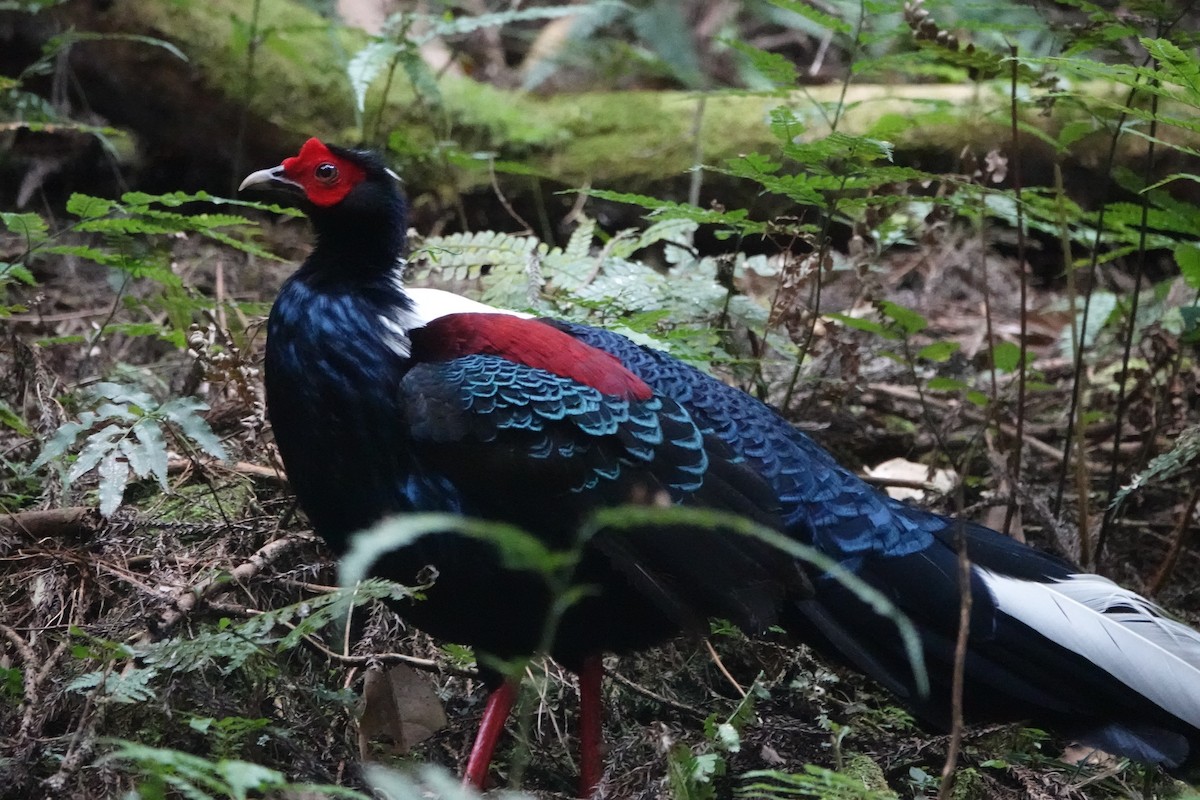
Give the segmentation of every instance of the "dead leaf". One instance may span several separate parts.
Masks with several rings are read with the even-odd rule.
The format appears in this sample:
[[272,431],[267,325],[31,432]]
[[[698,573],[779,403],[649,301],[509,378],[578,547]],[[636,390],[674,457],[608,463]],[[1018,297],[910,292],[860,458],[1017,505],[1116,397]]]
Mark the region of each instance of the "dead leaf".
[[362,713],[359,720],[359,734],[360,754],[364,760],[370,759],[370,744],[375,739],[390,739],[392,754],[403,754],[448,723],[441,701],[429,681],[407,666],[399,664],[383,670],[370,668],[364,676]]
[[774,767],[780,766],[786,764],[786,759],[780,756],[776,749],[768,745],[764,744],[760,751],[760,757],[764,763]]
[[1120,762],[1116,757],[1104,751],[1077,742],[1066,745],[1059,759],[1065,763],[1075,765],[1084,764],[1104,769],[1119,766]]
[[[875,467],[865,469],[866,474],[879,480],[910,484],[925,484],[931,489],[944,495],[954,487],[956,478],[951,471],[940,469],[931,470],[928,466],[897,457],[881,463]],[[885,490],[889,496],[895,499],[921,501],[926,499],[926,490],[914,487],[885,485]]]

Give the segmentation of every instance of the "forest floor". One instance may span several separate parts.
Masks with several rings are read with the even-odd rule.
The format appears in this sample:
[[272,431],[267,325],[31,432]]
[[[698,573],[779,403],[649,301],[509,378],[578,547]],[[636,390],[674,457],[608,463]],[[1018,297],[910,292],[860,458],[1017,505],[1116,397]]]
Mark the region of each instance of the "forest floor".
[[[147,480],[130,484],[123,507],[109,520],[96,516],[94,475],[67,487],[60,469],[27,472],[37,444],[9,427],[0,432],[0,450],[15,472],[4,484],[9,503],[23,493],[19,515],[0,524],[0,752],[7,774],[0,797],[115,797],[156,772],[143,761],[99,759],[120,740],[261,764],[299,780],[360,786],[363,755],[385,762],[432,762],[460,771],[485,699],[468,654],[413,631],[383,605],[369,605],[357,640],[339,640],[333,626],[307,631],[300,611],[265,631],[242,628],[265,611],[316,599],[337,585],[336,568],[291,501],[263,414],[260,382],[261,316],[279,284],[309,245],[302,220],[269,226],[268,246],[292,261],[276,264],[191,238],[172,242],[174,271],[195,293],[244,305],[222,305],[205,330],[245,329],[250,342],[232,356],[234,379],[222,382],[196,368],[197,357],[151,336],[95,332],[123,310],[103,269],[79,263],[45,263],[28,310],[5,321],[0,397],[45,437],[77,411],[55,399],[106,374],[154,386],[166,396],[200,392],[212,406],[205,416],[230,453],[223,463],[171,448],[168,492]],[[921,798],[936,793],[949,740],[918,727],[881,689],[778,636],[755,641],[717,626],[706,643],[688,639],[606,663],[607,765],[602,797],[633,798],[729,796],[751,769],[800,773],[808,763],[860,778],[853,792],[828,775],[812,773],[829,797],[870,796],[865,788]],[[851,467],[873,467],[894,457],[945,468],[964,461],[970,474],[962,514],[1000,526],[1009,494],[1021,501],[1016,533],[1037,545],[1078,558],[1076,481],[1068,475],[1063,508],[1054,513],[1074,365],[1060,347],[1069,320],[1062,281],[1032,275],[1027,323],[1038,387],[1029,393],[1022,472],[1014,489],[1003,476],[1013,447],[1011,419],[997,430],[957,395],[920,392],[909,368],[868,337],[822,341],[820,328],[791,417]],[[926,316],[928,340],[957,340],[961,354],[943,367],[975,381],[980,374],[988,304],[995,336],[1014,342],[1021,327],[1014,258],[989,255],[990,297],[978,277],[978,243],[968,234],[951,232],[930,243],[894,252],[868,275],[883,295]],[[1173,793],[1172,782],[1110,759],[1084,764],[1067,743],[1017,725],[967,731],[954,797],[1073,798]],[[1090,530],[1098,528],[1113,457],[1123,479],[1170,446],[1173,434],[1196,421],[1200,371],[1169,333],[1152,325],[1139,334],[1123,429],[1097,421],[1084,439],[1093,499]],[[1147,592],[1185,619],[1200,620],[1200,554],[1185,547],[1175,567],[1162,567],[1178,531],[1188,486],[1155,484],[1130,498],[1112,528],[1098,569],[1123,584]],[[575,780],[574,679],[550,662],[530,663],[521,705],[525,723],[513,722],[494,774],[500,784],[522,771],[524,788],[540,797],[570,797]],[[1091,357],[1085,409],[1111,414],[1116,405],[1121,347],[1104,337]],[[412,667],[366,701],[371,722],[357,723],[364,670],[397,663]],[[821,310],[852,311],[861,277],[848,272],[825,288]],[[707,718],[739,729],[736,752],[705,731]],[[953,513],[963,500],[923,491],[917,501]],[[1127,290],[1128,276],[1105,267],[1097,284]],[[393,706],[410,720],[403,731],[377,717]],[[151,645],[197,638],[204,648],[153,649]],[[405,748],[421,726],[437,729],[406,754]],[[1012,375],[1000,375],[1001,392],[1011,397]],[[679,774],[708,768],[710,782]],[[305,639],[285,640],[298,625]]]

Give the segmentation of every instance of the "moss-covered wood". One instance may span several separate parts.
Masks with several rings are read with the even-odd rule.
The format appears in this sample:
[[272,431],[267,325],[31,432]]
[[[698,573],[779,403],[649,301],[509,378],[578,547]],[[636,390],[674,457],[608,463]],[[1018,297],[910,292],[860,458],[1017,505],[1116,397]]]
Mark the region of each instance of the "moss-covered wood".
[[[331,23],[294,0],[261,0],[257,21],[250,17],[256,4],[233,0],[119,0],[107,5],[76,0],[57,10],[62,24],[90,32],[149,35],[171,42],[188,56],[185,64],[165,50],[125,39],[77,43],[72,59],[106,117],[139,133],[154,151],[187,163],[187,178],[209,169],[226,170],[232,183],[245,167],[275,160],[310,134],[348,143],[362,139],[345,67],[350,57],[369,41],[365,34]],[[384,99],[380,79],[368,98],[368,128],[396,138],[412,156],[404,168],[410,185],[426,191],[465,190],[488,183],[487,170],[451,170],[436,145],[449,142],[460,152],[487,152],[522,163],[566,186],[587,185],[670,196],[697,159],[712,165],[744,152],[771,152],[776,144],[766,123],[770,109],[785,102],[812,121],[808,134],[819,135],[829,129],[818,109],[838,103],[841,86],[816,87],[780,97],[727,92],[708,95],[697,128],[698,95],[684,92],[618,91],[544,97],[495,87],[450,74],[440,79],[440,98],[416,97],[400,69]],[[953,164],[963,149],[1008,148],[1009,134],[1007,87],[1000,85],[851,86],[839,128],[863,134],[882,119],[903,160],[938,168]],[[1026,135],[1030,166],[1048,162],[1049,147]],[[1108,145],[1097,136],[1096,158],[1089,158],[1085,144],[1079,164],[1099,166]],[[1044,129],[1057,123],[1029,108],[1026,121]],[[721,177],[710,175],[705,186],[721,197]],[[937,105],[955,113],[924,114]]]

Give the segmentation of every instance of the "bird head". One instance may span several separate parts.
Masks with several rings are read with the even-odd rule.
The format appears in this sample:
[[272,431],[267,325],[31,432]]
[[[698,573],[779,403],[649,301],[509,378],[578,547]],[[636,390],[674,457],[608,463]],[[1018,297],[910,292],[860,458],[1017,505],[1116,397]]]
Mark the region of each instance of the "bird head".
[[242,181],[239,191],[255,188],[280,190],[299,198],[318,235],[318,250],[357,251],[359,265],[391,268],[402,254],[405,245],[406,211],[397,176],[374,152],[347,149],[328,144],[311,137],[296,155],[285,159],[278,166],[253,172]]

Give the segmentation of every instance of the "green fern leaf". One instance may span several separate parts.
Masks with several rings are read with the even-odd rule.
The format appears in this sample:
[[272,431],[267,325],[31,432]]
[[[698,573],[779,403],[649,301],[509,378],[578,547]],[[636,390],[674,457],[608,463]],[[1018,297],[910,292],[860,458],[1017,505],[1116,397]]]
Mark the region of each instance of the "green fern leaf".
[[67,212],[86,219],[101,217],[113,209],[113,201],[98,197],[92,197],[88,194],[81,194],[77,192],[67,199]]
[[1200,105],[1200,66],[1197,62],[1193,53],[1185,51],[1167,39],[1141,38],[1141,43],[1157,61],[1161,70],[1164,74],[1164,83],[1175,84],[1187,90],[1187,97],[1181,98],[1193,106]]
[[358,51],[349,61],[346,71],[355,101],[355,108],[359,115],[364,114],[366,93],[373,81],[382,73],[389,63],[400,51],[400,47],[395,43],[385,40],[374,40]]
[[562,254],[564,258],[570,261],[581,261],[588,258],[590,254],[592,242],[595,236],[596,224],[594,220],[586,216],[581,218]]
[[109,518],[121,504],[129,477],[130,465],[119,449],[112,449],[103,459],[100,463],[98,471],[99,481],[99,508],[102,515]]
[[11,212],[0,212],[0,223],[9,231],[26,239],[27,249],[32,249],[48,238],[48,226],[44,219],[32,212],[19,213]]
[[68,422],[58,428],[55,432],[44,444],[41,452],[31,465],[32,469],[38,469],[53,460],[64,456],[69,448],[74,445],[79,435],[89,427],[81,422]]
[[66,476],[66,483],[73,483],[89,471],[97,466],[104,457],[118,445],[113,439],[122,436],[125,430],[115,424],[111,424],[87,437],[85,445]]
[[149,684],[157,674],[157,670],[149,668],[131,668],[120,672],[109,670],[87,673],[76,678],[65,686],[67,690],[82,693],[98,690],[111,701],[125,704],[149,702],[155,696]]
[[161,426],[155,419],[144,419],[140,424],[134,427],[133,431],[135,439],[125,438],[120,442],[120,447],[134,472],[140,477],[153,476],[163,490],[167,489],[168,454]]
[[215,458],[222,459],[226,458],[224,448],[207,423],[198,412],[209,409],[207,404],[193,397],[179,397],[164,403],[158,411],[181,430],[184,434],[198,445],[202,451]]
[[1194,474],[1197,466],[1200,462],[1200,425],[1194,425],[1184,430],[1177,439],[1171,450],[1157,456],[1125,486],[1120,489],[1114,497],[1110,507],[1116,508],[1131,494],[1154,481],[1163,481],[1189,473]]

